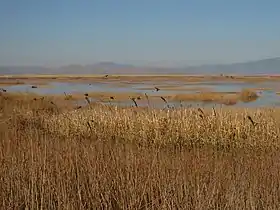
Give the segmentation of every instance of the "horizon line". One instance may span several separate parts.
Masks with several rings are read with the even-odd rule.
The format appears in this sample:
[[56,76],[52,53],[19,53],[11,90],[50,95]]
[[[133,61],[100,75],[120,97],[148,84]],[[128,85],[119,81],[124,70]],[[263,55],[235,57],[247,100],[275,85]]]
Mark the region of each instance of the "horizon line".
[[265,60],[278,59],[280,60],[280,56],[273,56],[268,57],[265,57],[258,59],[244,61],[240,61],[223,63],[215,63],[211,64],[209,63],[194,65],[190,65],[178,66],[174,65],[170,66],[166,65],[161,66],[157,66],[146,64],[134,64],[122,62],[106,61],[99,61],[95,63],[89,64],[78,64],[80,63],[65,64],[54,66],[50,65],[46,65],[26,64],[19,64],[15,65],[11,64],[1,65],[0,63],[0,67],[32,67],[51,68],[59,68],[73,66],[79,66],[83,67],[87,66],[103,64],[122,65],[127,66],[131,66],[131,68],[135,67],[135,68],[139,67],[140,68],[179,68],[198,67],[206,66],[225,65],[240,64],[245,63],[261,61]]

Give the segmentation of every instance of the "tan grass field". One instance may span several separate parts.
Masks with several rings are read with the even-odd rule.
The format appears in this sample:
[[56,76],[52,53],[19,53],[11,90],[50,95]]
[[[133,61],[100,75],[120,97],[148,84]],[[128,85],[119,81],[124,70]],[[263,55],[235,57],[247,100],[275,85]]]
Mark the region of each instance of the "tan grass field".
[[205,109],[187,108],[166,110],[142,108],[121,108],[92,103],[85,107],[75,107],[66,100],[53,97],[43,97],[36,95],[1,93],[0,98],[0,203],[1,209],[279,209],[280,163],[280,109],[272,108],[251,109],[235,108]]

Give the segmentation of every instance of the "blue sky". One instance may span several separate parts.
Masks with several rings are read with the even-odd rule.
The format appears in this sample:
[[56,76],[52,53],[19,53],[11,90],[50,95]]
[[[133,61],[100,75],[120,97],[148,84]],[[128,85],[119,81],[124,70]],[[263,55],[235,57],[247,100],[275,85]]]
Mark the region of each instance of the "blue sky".
[[195,65],[213,63],[229,63],[239,61],[255,60],[265,58],[280,56],[280,0],[236,0],[232,1],[212,0],[118,0],[50,0],[46,1],[32,0],[0,0],[0,65],[47,65],[52,66],[72,64],[90,64],[102,61],[111,61],[121,63],[127,63],[139,65],[170,66]]

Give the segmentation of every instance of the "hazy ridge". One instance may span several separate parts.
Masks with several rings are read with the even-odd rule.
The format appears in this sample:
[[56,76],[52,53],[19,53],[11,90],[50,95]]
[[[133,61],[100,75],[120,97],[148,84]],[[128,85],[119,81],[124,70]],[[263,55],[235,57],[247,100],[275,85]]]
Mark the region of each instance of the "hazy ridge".
[[280,74],[280,56],[275,58],[265,59],[254,61],[240,63],[226,64],[206,65],[196,66],[192,66],[177,68],[151,67],[147,67],[135,66],[127,64],[119,64],[112,62],[101,62],[96,64],[88,65],[82,65],[76,64],[64,66],[57,68],[50,68],[39,66],[0,66],[0,74],[241,74],[245,75],[260,74]]

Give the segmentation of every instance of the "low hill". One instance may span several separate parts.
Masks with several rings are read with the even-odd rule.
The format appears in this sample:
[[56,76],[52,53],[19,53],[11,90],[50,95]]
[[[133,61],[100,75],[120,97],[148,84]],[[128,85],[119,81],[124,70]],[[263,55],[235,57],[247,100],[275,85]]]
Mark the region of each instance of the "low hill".
[[0,74],[241,74],[245,75],[264,74],[280,74],[280,57],[276,57],[278,58],[273,58],[247,62],[240,63],[211,65],[191,66],[180,68],[146,67],[136,66],[125,64],[119,64],[112,62],[101,62],[96,64],[90,65],[72,65],[64,66],[57,68],[49,68],[37,66],[0,66]]

